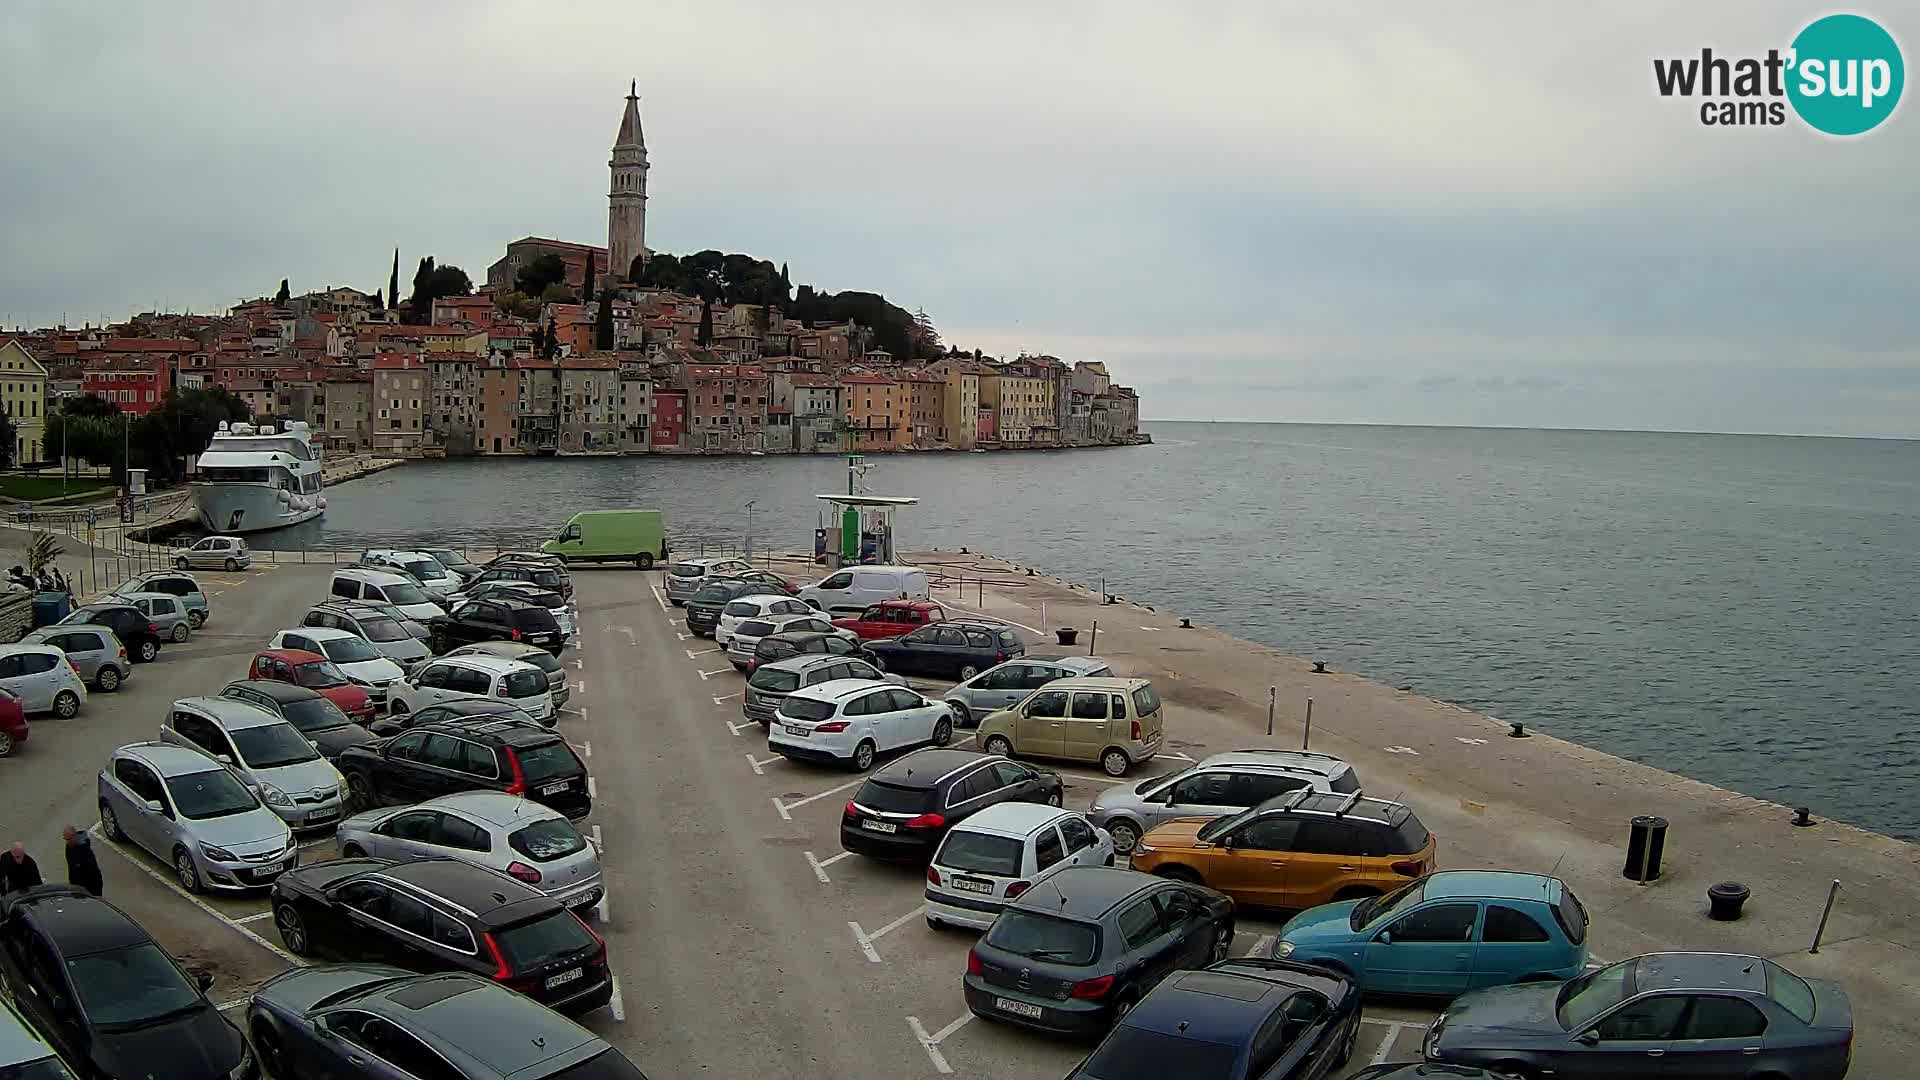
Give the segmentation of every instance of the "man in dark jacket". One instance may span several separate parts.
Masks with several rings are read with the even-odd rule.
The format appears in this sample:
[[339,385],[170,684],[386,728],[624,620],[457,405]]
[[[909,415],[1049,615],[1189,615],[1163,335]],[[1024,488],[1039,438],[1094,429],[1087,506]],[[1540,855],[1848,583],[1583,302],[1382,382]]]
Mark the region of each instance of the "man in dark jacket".
[[42,884],[43,880],[36,863],[27,853],[23,843],[15,841],[7,854],[0,854],[0,894],[26,890]]
[[69,883],[84,889],[97,898],[103,893],[103,877],[91,844],[91,835],[70,825],[65,828],[67,874]]

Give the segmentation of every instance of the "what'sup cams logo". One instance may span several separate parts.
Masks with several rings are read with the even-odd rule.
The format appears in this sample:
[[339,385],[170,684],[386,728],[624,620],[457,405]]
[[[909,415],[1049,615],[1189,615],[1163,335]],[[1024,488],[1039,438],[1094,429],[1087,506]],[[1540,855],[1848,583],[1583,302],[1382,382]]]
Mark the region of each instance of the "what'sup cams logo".
[[1897,107],[1905,83],[1902,54],[1892,35],[1872,19],[1853,14],[1832,14],[1804,26],[1786,50],[1769,49],[1764,57],[1727,58],[1703,47],[1698,57],[1652,60],[1656,87],[1662,97],[1697,98],[1699,123],[1712,127],[1777,126],[1787,123],[1787,106],[1808,126],[1827,135],[1848,136],[1866,133],[1883,123]]

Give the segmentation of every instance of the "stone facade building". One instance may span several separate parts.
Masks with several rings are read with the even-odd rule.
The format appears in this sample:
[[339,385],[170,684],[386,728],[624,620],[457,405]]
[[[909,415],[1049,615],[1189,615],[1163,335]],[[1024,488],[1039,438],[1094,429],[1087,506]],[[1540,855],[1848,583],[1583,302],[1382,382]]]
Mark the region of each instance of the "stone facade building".
[[612,453],[621,449],[619,396],[620,388],[618,365],[612,356],[574,356],[559,360],[559,434],[558,449],[560,453]]

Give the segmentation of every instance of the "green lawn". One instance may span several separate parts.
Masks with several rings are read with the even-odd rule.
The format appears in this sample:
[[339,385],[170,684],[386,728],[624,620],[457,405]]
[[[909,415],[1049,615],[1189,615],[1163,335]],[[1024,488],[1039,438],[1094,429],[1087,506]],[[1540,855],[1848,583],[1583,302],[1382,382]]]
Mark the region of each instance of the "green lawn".
[[[31,501],[60,497],[63,493],[62,478],[58,472],[37,475],[0,474],[0,496]],[[65,494],[72,495],[98,490],[110,492],[115,488],[110,479],[90,477],[70,477],[66,479]]]

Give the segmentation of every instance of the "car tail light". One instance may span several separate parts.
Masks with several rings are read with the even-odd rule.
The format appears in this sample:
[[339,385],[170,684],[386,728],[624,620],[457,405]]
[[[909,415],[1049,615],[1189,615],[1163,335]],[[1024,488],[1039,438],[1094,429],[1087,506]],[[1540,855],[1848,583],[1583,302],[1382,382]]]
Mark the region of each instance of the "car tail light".
[[946,826],[946,820],[943,815],[936,813],[927,813],[910,818],[902,823],[904,827],[917,829],[924,828],[936,829]]
[[846,731],[850,725],[849,722],[841,721],[837,721],[819,725],[813,730],[817,733],[840,733]]
[[996,664],[1005,662],[1008,658],[1007,654],[1003,651],[997,651],[994,658]]
[[1024,880],[1020,880],[1012,883],[1007,887],[1005,898],[1009,900],[1015,899],[1021,895],[1031,887],[1031,882]]
[[493,934],[489,932],[482,935],[482,939],[496,965],[495,970],[492,975],[493,980],[503,982],[512,976],[512,970],[499,947]]
[[1071,997],[1075,999],[1096,1000],[1106,995],[1112,988],[1114,978],[1111,974],[1077,982],[1072,988]]
[[147,632],[158,635],[159,631],[159,627],[154,623],[150,622],[147,627]]
[[927,870],[926,875],[926,879],[929,884],[939,886],[943,884],[942,877],[936,868],[930,865]]
[[1141,721],[1134,719],[1130,725],[1130,739],[1136,742],[1141,741],[1143,737]]
[[969,950],[967,957],[967,974],[971,976],[979,976],[983,975],[983,964],[975,951]]
[[520,629],[516,627],[511,629],[511,640],[516,641],[516,642],[521,640],[522,636]]
[[845,805],[843,812],[843,816],[850,819],[859,817],[858,809],[854,801],[849,800]]
[[511,747],[506,747],[504,752],[511,771],[512,781],[509,786],[505,789],[507,794],[524,796],[528,790],[527,782],[521,765],[515,752]]
[[506,868],[506,872],[511,876],[526,883],[536,885],[542,881],[542,875],[538,869],[519,861],[514,861]]
[[72,660],[70,656],[64,657],[67,665],[74,676],[78,678],[80,674],[76,664]]
[[120,659],[125,659],[127,655],[124,645],[120,645],[118,648],[118,655]]
[[1419,877],[1424,872],[1425,864],[1423,860],[1397,860],[1390,864],[1390,869],[1397,874],[1410,877]]

